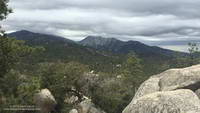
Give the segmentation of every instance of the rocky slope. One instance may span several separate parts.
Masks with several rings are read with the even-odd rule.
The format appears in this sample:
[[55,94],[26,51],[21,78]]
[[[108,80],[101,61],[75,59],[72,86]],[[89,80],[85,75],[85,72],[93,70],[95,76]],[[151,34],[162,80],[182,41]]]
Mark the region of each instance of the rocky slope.
[[160,74],[152,76],[141,85],[135,95],[131,103],[124,109],[123,113],[200,113],[200,101],[199,97],[200,97],[199,93],[200,87],[200,65],[197,65],[189,67],[180,69],[171,69],[164,72]]

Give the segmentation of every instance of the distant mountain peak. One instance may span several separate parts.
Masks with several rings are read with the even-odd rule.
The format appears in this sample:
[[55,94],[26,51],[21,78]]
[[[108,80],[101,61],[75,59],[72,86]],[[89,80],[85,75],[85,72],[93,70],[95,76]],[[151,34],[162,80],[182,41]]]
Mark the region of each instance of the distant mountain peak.
[[114,38],[107,38],[100,36],[89,36],[87,37],[81,41],[80,40],[80,44],[84,45],[85,46],[96,46],[94,47],[100,46],[109,45],[111,43],[119,41],[120,40],[118,40]]
[[32,31],[25,30],[21,30],[16,32],[29,32],[30,33]]
[[105,37],[99,36],[88,36],[83,40],[96,40],[107,41],[111,41],[112,40],[113,41],[118,39]]
[[105,37],[99,36],[88,36],[84,39],[101,39]]
[[18,33],[19,35],[19,33],[24,34],[31,34],[35,33],[27,30],[19,30],[21,31],[12,32],[14,33]]

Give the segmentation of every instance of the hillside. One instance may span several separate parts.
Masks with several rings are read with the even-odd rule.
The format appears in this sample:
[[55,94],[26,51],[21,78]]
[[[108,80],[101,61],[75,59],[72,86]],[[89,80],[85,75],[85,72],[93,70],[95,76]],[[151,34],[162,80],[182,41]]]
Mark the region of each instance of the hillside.
[[[111,66],[113,62],[117,62],[119,61],[118,57],[110,55],[107,55],[100,52],[95,49],[93,49],[89,47],[84,47],[81,45],[80,45],[73,41],[62,37],[44,34],[29,32],[31,31],[21,30],[23,31],[19,31],[12,33],[8,34],[9,37],[13,37],[17,39],[18,40],[24,40],[27,45],[34,46],[41,46],[45,48],[45,51],[40,58],[42,62],[43,61],[54,61],[59,60],[67,62],[68,61],[75,61],[83,63],[89,65],[94,68],[102,68],[102,70],[109,69]],[[104,64],[109,64],[105,66],[109,66],[106,68],[103,68],[101,67],[106,65]]]
[[149,46],[137,41],[128,41],[126,42],[118,40],[114,38],[108,38],[88,36],[83,40],[78,43],[63,37],[56,36],[44,34],[29,32],[31,31],[21,30],[23,31],[18,31],[7,35],[13,37],[19,40],[24,40],[27,45],[36,46],[41,46],[45,48],[44,53],[36,59],[41,62],[46,61],[46,62],[53,61],[61,61],[65,62],[72,61],[76,61],[88,65],[93,69],[100,71],[107,72],[113,72],[115,69],[115,65],[123,63],[126,59],[126,57],[129,52],[134,52],[141,60],[141,62],[144,67],[143,71],[149,75],[157,73],[164,70],[169,67],[160,67],[164,64],[169,65],[173,64],[173,61],[177,56],[178,53],[180,57],[188,54],[165,49],[154,46]]
[[174,61],[178,58],[183,58],[188,56],[188,54],[187,53],[179,52],[171,50],[165,49],[155,46],[150,46],[137,41],[123,41],[113,38],[106,38],[99,36],[89,36],[79,42],[78,43],[86,47],[91,47],[100,51],[105,52],[103,51],[111,52],[111,53],[119,55],[124,56],[131,52],[134,52],[140,58],[144,68],[144,70],[143,71],[147,74],[145,75],[150,75],[158,73],[167,69],[172,66],[172,67],[177,64]]

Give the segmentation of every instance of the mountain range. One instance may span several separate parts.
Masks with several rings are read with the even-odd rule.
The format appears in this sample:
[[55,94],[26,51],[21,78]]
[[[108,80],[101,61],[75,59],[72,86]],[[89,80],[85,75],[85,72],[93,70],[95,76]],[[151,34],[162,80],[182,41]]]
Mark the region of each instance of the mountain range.
[[52,61],[56,60],[73,61],[77,61],[86,64],[90,65],[93,68],[101,68],[104,70],[109,70],[108,66],[109,67],[112,67],[113,64],[118,64],[123,62],[125,58],[128,53],[133,52],[137,55],[143,60],[144,64],[148,64],[147,66],[149,66],[149,64],[155,64],[157,63],[157,67],[158,66],[164,62],[173,59],[176,55],[184,56],[188,54],[184,53],[171,50],[165,49],[159,47],[146,45],[140,42],[136,41],[122,41],[115,38],[106,38],[99,36],[89,36],[82,40],[78,42],[73,41],[63,37],[45,34],[31,32],[26,30],[21,30],[23,31],[19,31],[8,34],[9,37],[12,37],[17,39],[18,40],[24,40],[26,45],[35,46],[40,46],[44,47],[46,51],[45,51],[41,57],[43,60]]
[[[13,33],[7,34],[9,35],[7,36],[14,37],[19,40],[23,40],[27,42],[26,43],[34,45],[41,45],[51,43],[51,44],[56,43],[64,44],[77,45],[79,44],[85,47],[90,47],[96,49],[96,50],[107,51],[114,53],[121,54],[126,54],[130,52],[134,52],[137,54],[145,56],[146,55],[155,55],[162,54],[168,56],[175,55],[173,54],[178,52],[176,51],[170,50],[161,48],[156,46],[152,46],[146,45],[138,41],[122,41],[115,38],[106,38],[99,36],[89,36],[82,40],[77,43],[76,42],[69,39],[63,37],[45,34],[38,33],[34,33],[26,30],[22,30]],[[179,52],[177,53],[184,54],[186,53]]]

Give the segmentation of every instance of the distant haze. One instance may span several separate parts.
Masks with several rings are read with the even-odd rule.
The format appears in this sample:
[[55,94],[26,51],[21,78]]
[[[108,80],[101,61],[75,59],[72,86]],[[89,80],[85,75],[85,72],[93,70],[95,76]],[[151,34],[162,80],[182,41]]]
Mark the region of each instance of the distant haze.
[[155,45],[166,48],[171,49],[182,51],[187,51],[187,42],[200,42],[200,12],[199,14],[200,6],[200,0],[10,0],[9,6],[14,9],[14,13],[10,14],[7,20],[3,22],[4,28],[8,31],[15,31],[24,29],[36,32],[51,34],[62,36],[74,40],[80,40],[84,38],[89,35],[95,35],[109,37],[113,37],[117,38],[121,40],[134,40],[142,42],[151,45]]

